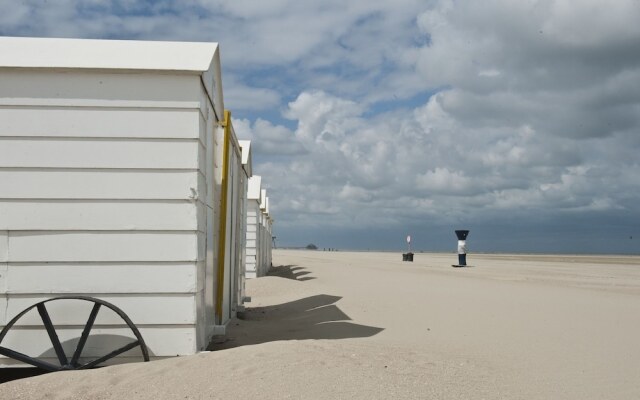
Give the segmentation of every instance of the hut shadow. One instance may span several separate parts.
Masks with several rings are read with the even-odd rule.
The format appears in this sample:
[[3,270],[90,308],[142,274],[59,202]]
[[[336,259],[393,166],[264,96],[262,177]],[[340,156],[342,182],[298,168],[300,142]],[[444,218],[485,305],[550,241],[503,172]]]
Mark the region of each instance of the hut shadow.
[[282,304],[264,307],[247,308],[238,318],[230,323],[226,337],[215,338],[209,346],[208,350],[219,350],[241,346],[277,341],[315,339],[340,339],[366,337],[371,337],[385,329],[352,323],[351,318],[347,315],[335,304],[342,297],[323,294],[309,297]]
[[267,273],[267,276],[275,276],[293,280],[302,281],[306,281],[316,279],[315,277],[303,276],[312,273],[304,269],[306,268],[293,265],[283,265],[281,266],[272,266]]
[[[135,341],[135,337],[109,334],[96,334],[94,335],[89,335],[82,354],[79,360],[80,364],[86,363],[92,361],[108,354],[113,351],[121,348]],[[104,363],[99,365],[99,367],[127,362],[140,362],[144,361],[141,346],[137,346],[115,357],[111,358]],[[68,360],[70,361],[81,337],[78,337],[61,342],[62,347]],[[56,364],[58,363],[55,351],[52,346],[35,358],[39,359],[50,360],[51,363]],[[149,358],[156,355],[147,347]]]
[[[92,354],[87,357],[81,357],[79,361],[82,364],[89,362],[107,354],[111,351],[115,350],[135,341],[135,338],[127,336],[103,334],[90,335],[85,346],[85,351],[92,353],[96,351],[91,349],[98,349],[96,354]],[[0,370],[0,384],[14,380],[28,378],[52,372],[25,364],[25,367],[14,367],[4,368]],[[112,358],[105,363],[97,366],[99,368],[108,365],[120,364],[124,362],[140,362],[144,361],[140,347],[138,346],[116,357]],[[78,337],[61,342],[62,347],[68,360],[71,360],[80,338]],[[59,365],[56,353],[53,346],[33,358],[51,363],[55,365]],[[154,353],[147,347],[149,357],[153,357]]]
[[33,377],[41,375],[48,373],[49,372],[39,368],[33,367],[7,367],[2,369],[0,375],[0,384],[8,382],[15,380]]

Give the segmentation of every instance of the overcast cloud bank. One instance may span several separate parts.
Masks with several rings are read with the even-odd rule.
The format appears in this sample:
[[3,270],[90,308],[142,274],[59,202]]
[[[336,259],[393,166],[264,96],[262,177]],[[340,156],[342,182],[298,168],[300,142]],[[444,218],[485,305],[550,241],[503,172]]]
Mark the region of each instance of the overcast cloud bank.
[[0,1],[0,33],[6,35],[213,41],[221,42],[227,108],[235,112],[238,137],[254,140],[255,172],[264,176],[271,196],[279,244],[347,248],[402,248],[405,233],[412,233],[418,249],[455,249],[454,228],[471,227],[470,247],[486,251],[580,251],[640,253],[640,156],[640,2],[631,0],[595,1],[387,1],[169,1]]

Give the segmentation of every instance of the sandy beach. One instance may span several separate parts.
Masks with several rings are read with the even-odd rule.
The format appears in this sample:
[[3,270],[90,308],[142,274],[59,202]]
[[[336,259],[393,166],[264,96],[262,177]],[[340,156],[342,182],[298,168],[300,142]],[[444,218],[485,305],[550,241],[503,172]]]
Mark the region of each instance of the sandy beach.
[[62,372],[0,384],[0,399],[337,399],[640,399],[640,256],[617,256],[468,255],[468,268],[450,268],[457,259],[455,254],[416,253],[413,263],[402,261],[399,253],[301,251],[276,249],[273,253],[273,265],[270,276],[247,281],[247,293],[252,299],[244,313],[230,324],[226,337],[217,338],[211,352],[148,363],[129,364],[88,371]]

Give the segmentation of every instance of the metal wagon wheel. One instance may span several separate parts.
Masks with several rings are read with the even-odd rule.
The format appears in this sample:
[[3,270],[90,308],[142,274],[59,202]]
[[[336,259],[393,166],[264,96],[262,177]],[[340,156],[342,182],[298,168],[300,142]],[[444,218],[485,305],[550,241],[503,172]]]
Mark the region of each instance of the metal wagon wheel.
[[[13,318],[0,332],[0,354],[5,356],[43,369],[48,371],[75,370],[92,368],[131,349],[140,346],[144,361],[149,361],[148,350],[140,332],[127,315],[121,309],[106,301],[86,296],[61,296],[37,303],[27,308]],[[53,364],[2,346],[2,341],[8,332],[19,319],[33,308],[37,308],[56,354],[60,365]],[[84,364],[79,364],[79,360],[91,331],[98,313],[102,306],[106,307],[117,313],[128,326],[135,336],[136,340],[105,355]],[[70,360],[67,358],[48,313],[45,303],[59,300],[81,300],[90,302],[94,304],[76,348]]]

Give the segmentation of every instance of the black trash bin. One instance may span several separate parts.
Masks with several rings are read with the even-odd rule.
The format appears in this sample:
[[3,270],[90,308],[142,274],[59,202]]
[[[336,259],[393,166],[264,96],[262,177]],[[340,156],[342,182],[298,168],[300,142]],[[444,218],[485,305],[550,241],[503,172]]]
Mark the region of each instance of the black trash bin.
[[410,253],[403,253],[403,261],[406,261],[413,262],[413,257],[414,253],[408,252]]

